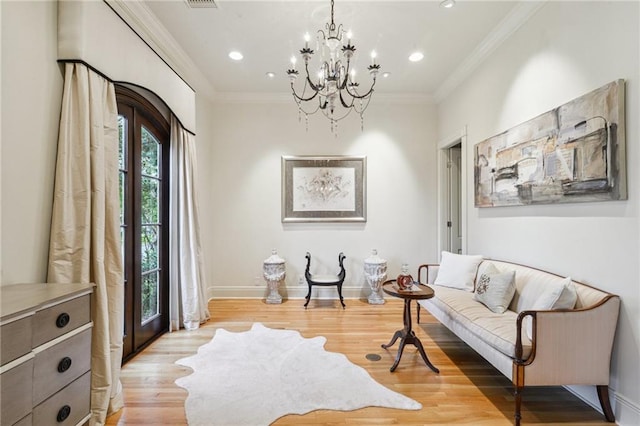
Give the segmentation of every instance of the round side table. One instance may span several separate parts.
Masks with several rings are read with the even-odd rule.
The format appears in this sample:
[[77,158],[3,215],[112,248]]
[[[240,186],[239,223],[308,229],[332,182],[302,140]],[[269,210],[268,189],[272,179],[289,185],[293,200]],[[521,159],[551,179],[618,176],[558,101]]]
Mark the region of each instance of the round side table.
[[390,369],[391,372],[394,372],[400,361],[405,344],[412,344],[417,347],[424,361],[429,368],[439,374],[439,369],[434,366],[427,357],[422,344],[412,329],[412,324],[410,304],[412,300],[419,300],[428,299],[434,297],[434,290],[426,285],[416,284],[409,290],[400,290],[396,283],[396,279],[383,282],[382,289],[388,295],[404,299],[404,311],[403,320],[404,328],[395,332],[390,342],[385,345],[380,345],[385,349],[391,347],[400,337],[400,343],[396,358],[394,363]]

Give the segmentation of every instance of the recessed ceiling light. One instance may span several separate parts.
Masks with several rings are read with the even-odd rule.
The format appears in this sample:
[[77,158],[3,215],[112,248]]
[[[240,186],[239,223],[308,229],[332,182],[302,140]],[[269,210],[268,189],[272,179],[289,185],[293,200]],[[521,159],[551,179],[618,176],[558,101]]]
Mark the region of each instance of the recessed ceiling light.
[[273,78],[275,77],[275,73],[273,72],[267,72],[266,75],[267,77],[272,79]]
[[238,61],[243,59],[243,55],[240,52],[236,51],[231,51],[228,56],[232,59]]
[[452,8],[455,4],[455,0],[443,0],[440,4],[441,7],[446,8]]
[[388,78],[390,76],[390,72],[385,72],[382,74],[383,78]]
[[414,52],[409,56],[409,60],[412,62],[416,62],[421,61],[424,57],[423,53],[419,52]]

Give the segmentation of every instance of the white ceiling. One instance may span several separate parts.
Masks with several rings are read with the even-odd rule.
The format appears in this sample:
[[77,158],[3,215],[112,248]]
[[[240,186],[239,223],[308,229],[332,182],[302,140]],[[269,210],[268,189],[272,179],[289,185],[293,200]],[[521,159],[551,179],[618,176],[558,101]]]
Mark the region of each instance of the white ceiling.
[[[336,0],[334,22],[352,31],[357,52],[354,60],[360,83],[366,85],[370,81],[366,71],[371,50],[376,50],[383,71],[391,73],[388,78],[377,77],[376,92],[397,95],[435,96],[471,70],[487,53],[530,15],[519,10],[528,2],[506,1],[458,1],[452,9],[439,8],[439,1],[346,1]],[[185,0],[144,1],[150,11],[177,42],[215,92],[230,95],[244,93],[269,95],[290,93],[289,81],[285,73],[291,56],[298,53],[303,44],[303,34],[308,31],[312,36],[330,20],[330,0],[272,1],[216,0],[217,8],[190,8]],[[417,50],[425,54],[421,62],[413,63],[408,60],[409,54]],[[232,50],[241,51],[245,58],[240,62],[232,61],[227,54]],[[266,78],[267,71],[276,73],[275,79]]]

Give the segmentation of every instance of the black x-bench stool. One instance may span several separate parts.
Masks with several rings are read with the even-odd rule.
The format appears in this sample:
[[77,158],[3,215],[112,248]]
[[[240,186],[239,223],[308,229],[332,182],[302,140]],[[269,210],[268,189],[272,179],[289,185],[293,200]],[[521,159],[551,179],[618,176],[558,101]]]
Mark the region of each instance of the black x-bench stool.
[[341,304],[344,310],[345,306],[342,294],[342,287],[346,274],[343,262],[346,256],[341,252],[338,257],[340,272],[336,275],[315,275],[310,273],[311,256],[308,251],[306,254],[307,263],[305,272],[305,276],[309,289],[306,297],[306,303],[304,304],[305,310],[309,303],[313,286],[336,286]]

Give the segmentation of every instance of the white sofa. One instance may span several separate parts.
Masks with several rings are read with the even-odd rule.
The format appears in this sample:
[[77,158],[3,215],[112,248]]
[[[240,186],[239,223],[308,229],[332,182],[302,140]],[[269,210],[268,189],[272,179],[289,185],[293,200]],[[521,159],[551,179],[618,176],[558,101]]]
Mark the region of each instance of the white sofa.
[[[435,290],[435,298],[420,301],[417,309],[420,322],[420,307],[424,308],[507,377],[514,384],[516,426],[520,424],[522,392],[526,386],[561,385],[595,385],[604,415],[609,422],[615,421],[608,394],[611,354],[620,303],[619,297],[570,279],[530,267],[504,261],[480,260],[475,267],[475,272],[468,275],[474,279],[471,284],[451,284],[451,273],[461,275],[460,267],[453,271],[451,261],[446,272],[450,281],[438,286],[438,272],[444,272],[445,251],[441,265],[429,264],[419,266],[418,281],[428,284]],[[499,272],[501,276],[506,272],[515,271],[515,292],[504,313],[496,313],[475,299],[477,286],[483,274],[493,276],[482,271]],[[575,290],[575,305],[570,309],[556,309],[552,306],[539,311],[540,299],[554,289],[570,282]],[[448,254],[448,259],[467,260],[473,257]]]

